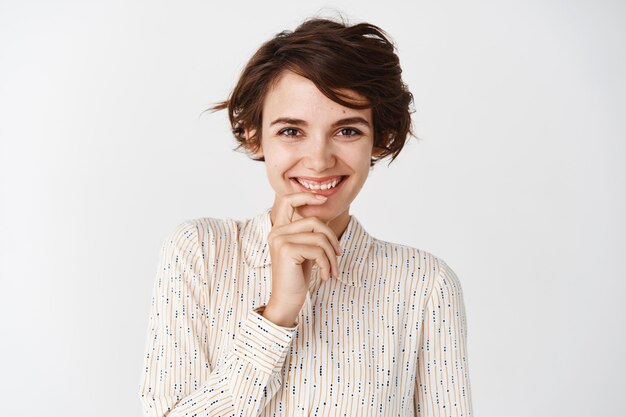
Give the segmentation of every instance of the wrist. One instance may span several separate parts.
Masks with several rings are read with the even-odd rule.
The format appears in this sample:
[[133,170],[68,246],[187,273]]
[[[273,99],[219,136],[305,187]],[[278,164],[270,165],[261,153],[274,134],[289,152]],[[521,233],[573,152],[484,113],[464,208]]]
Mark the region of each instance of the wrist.
[[269,302],[264,309],[261,315],[267,319],[278,325],[282,327],[296,327],[296,320],[300,310],[294,311],[293,309],[285,308],[280,308],[275,305]]

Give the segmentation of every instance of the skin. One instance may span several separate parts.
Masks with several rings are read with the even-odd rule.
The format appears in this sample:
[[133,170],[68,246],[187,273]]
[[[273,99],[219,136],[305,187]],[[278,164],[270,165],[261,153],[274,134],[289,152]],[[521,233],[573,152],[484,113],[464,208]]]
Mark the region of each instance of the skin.
[[[353,109],[341,105],[324,96],[311,81],[290,71],[284,71],[264,99],[261,144],[255,156],[264,156],[268,180],[276,194],[270,215],[272,226],[268,239],[272,263],[272,295],[262,315],[278,325],[292,327],[306,298],[312,263],[317,263],[321,269],[322,279],[327,280],[338,274],[337,256],[341,253],[338,242],[350,220],[349,208],[368,178],[372,153],[377,151],[373,146],[373,125],[371,108]],[[336,175],[348,176],[334,194],[322,199],[317,198],[314,191],[303,191],[291,177],[303,177],[321,178]],[[355,102],[362,103],[367,101],[355,92],[344,90]]]

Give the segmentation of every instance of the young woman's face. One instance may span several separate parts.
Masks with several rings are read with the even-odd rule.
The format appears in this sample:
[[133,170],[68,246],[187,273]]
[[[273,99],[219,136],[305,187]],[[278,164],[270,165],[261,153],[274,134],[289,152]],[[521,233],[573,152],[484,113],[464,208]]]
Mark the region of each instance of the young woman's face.
[[[277,196],[300,192],[310,192],[328,196],[327,201],[321,205],[309,205],[299,208],[298,212],[304,217],[316,216],[321,220],[327,222],[349,215],[349,207],[366,181],[370,168],[373,144],[373,125],[371,108],[361,110],[345,107],[331,100],[319,91],[313,82],[292,72],[286,71],[280,77],[274,88],[267,93],[263,107],[261,147],[256,156],[264,156],[269,181]],[[363,104],[366,100],[354,92],[349,92],[351,100]],[[329,184],[333,184],[340,180],[334,187],[324,190]]]

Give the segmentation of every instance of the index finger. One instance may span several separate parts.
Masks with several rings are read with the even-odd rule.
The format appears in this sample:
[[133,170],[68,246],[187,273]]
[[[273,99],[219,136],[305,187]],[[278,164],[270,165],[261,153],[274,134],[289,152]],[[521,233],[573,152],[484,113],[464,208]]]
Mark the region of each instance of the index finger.
[[322,205],[327,199],[327,197],[307,192],[299,192],[278,197],[279,201],[277,205],[277,211],[275,217],[275,225],[278,226],[288,224],[297,219],[293,217],[297,215],[295,208],[308,204],[317,205]]

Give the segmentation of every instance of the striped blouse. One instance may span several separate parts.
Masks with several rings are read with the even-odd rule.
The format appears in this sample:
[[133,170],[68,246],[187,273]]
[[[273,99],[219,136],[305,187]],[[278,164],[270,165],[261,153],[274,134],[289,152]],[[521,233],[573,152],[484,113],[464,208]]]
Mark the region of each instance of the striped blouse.
[[271,260],[267,239],[271,227],[270,208],[249,220],[202,218],[186,221],[175,228],[163,242],[152,300],[144,363],[138,391],[146,416],[434,416],[473,416],[466,344],[467,326],[461,285],[453,270],[441,259],[425,251],[376,239],[368,234],[353,214],[339,242],[343,252],[338,258],[340,277],[323,282],[317,265],[313,266],[307,297],[294,327],[282,327],[261,316],[271,294]]

